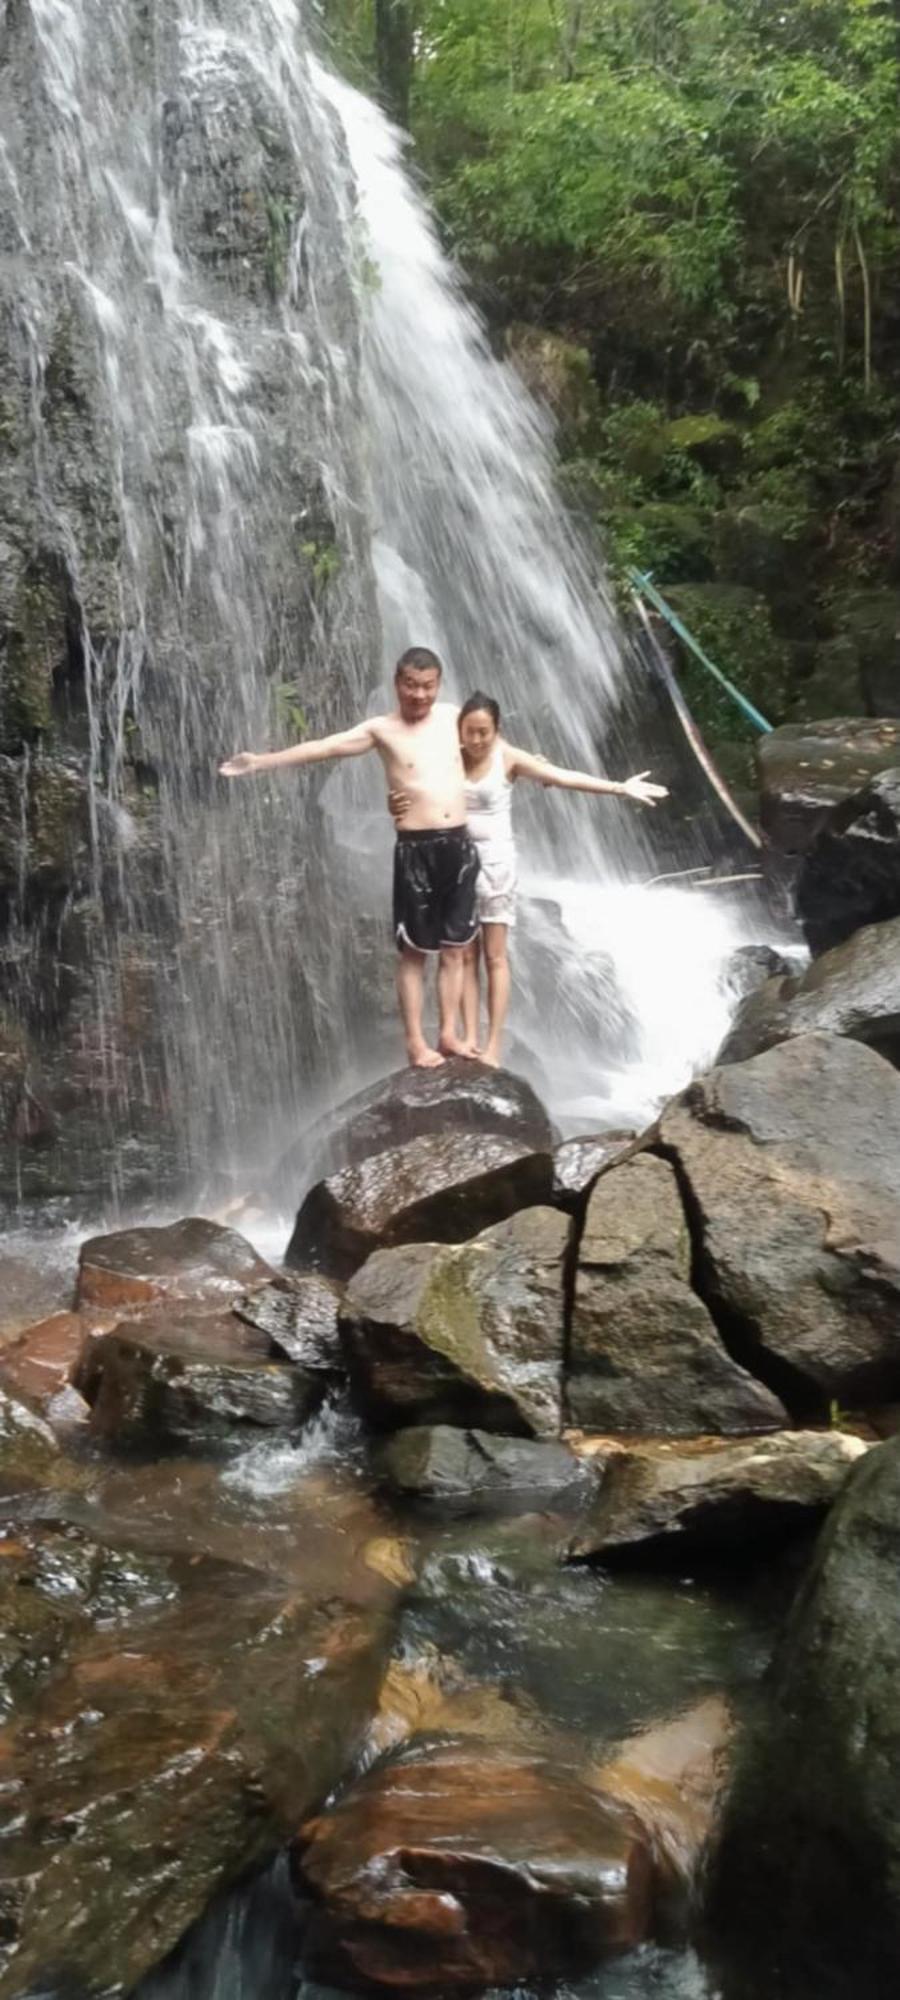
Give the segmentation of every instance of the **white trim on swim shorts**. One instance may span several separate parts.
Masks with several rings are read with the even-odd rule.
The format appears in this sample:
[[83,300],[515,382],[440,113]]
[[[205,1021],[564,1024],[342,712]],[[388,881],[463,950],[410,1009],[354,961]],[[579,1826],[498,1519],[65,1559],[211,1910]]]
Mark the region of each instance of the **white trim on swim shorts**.
[[404,924],[400,923],[395,927],[395,942],[404,945],[410,950],[427,957],[439,956],[443,950],[465,950],[476,941],[480,933],[481,925],[477,923],[470,937],[462,942],[440,942],[437,947],[424,947],[417,944],[410,938]]

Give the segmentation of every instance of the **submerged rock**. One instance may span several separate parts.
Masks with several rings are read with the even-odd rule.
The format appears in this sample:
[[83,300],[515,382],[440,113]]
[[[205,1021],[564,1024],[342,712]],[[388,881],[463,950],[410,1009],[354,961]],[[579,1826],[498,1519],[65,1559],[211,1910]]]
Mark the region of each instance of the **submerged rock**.
[[381,1427],[447,1423],[524,1436],[551,1436],[561,1429],[561,1378],[564,1330],[564,1267],[569,1235],[569,1219],[552,1209],[534,1207],[459,1246],[417,1245],[377,1252],[351,1281],[343,1304],[341,1325],[355,1398],[364,1415]]
[[573,1425],[596,1430],[688,1435],[700,1432],[746,1432],[777,1428],[785,1420],[785,1410],[773,1394],[729,1357],[707,1307],[691,1288],[691,1241],[674,1171],[667,1161],[642,1153],[603,1175],[591,1196],[578,1255],[566,1382],[567,1409]]
[[629,1808],[650,1834],[662,1888],[674,1891],[677,1899],[672,1913],[677,1919],[681,1893],[696,1894],[721,1811],[731,1768],[735,1728],[735,1716],[724,1698],[713,1694],[677,1717],[654,1724],[622,1743],[610,1759],[590,1774],[591,1783]]
[[285,1262],[299,1269],[314,1269],[339,1280],[349,1279],[375,1250],[412,1242],[461,1242],[522,1209],[550,1202],[554,1172],[550,1154],[525,1152],[516,1142],[495,1135],[450,1131],[421,1137],[370,1156],[356,1166],[345,1167],[313,1188],[302,1205]]
[[833,810],[806,854],[797,881],[796,898],[797,912],[811,949],[816,955],[841,943],[861,927],[900,917],[900,722],[896,727],[898,768],[883,771]]
[[836,1432],[785,1432],[752,1442],[700,1439],[691,1443],[651,1445],[615,1457],[604,1470],[599,1491],[569,1548],[571,1559],[607,1562],[751,1555],[815,1524],[836,1499],[852,1467],[868,1448],[859,1438]]
[[742,1002],[717,1060],[723,1063],[743,1061],[795,1036],[819,1030],[848,1036],[876,1049],[900,1068],[900,923],[900,919],[866,927],[813,962],[803,974],[772,979]]
[[306,1369],[273,1356],[270,1339],[241,1321],[231,1312],[167,1302],[145,1312],[139,1320],[123,1323],[91,1346],[77,1384],[91,1405],[93,1429],[120,1444],[165,1447],[178,1443],[230,1441],[243,1426],[264,1430],[298,1428],[317,1407],[325,1393],[327,1378],[319,1368]]
[[798,1991],[800,1974],[809,1975],[809,1992],[825,1991],[825,1969],[836,1990],[876,1995],[894,1993],[900,1980],[900,1698],[900,1439],[871,1451],[853,1474],[823,1531],[809,1572],[776,1653],[760,1718],[742,1745],[715,1872],[714,1916],[752,1956],[764,1979],[775,1963]]
[[436,1744],[415,1742],[356,1784],[338,1805],[302,1829],[294,1855],[299,1888],[315,1900],[308,1950],[313,1976],[356,1989],[360,1983],[391,1990],[456,1992],[576,1975],[647,1937],[651,1916],[652,1864],[648,1845],[629,1810],[611,1799],[602,1800],[574,1776],[533,1758],[489,1750],[484,1742]]
[[268,1282],[276,1275],[239,1233],[202,1218],[191,1218],[163,1227],[137,1228],[87,1240],[80,1251],[76,1303],[110,1309],[166,1297],[177,1299],[235,1297],[254,1285]]
[[402,1430],[378,1451],[375,1462],[378,1475],[393,1493],[436,1503],[454,1513],[530,1508],[539,1501],[546,1504],[589,1488],[590,1474],[566,1444],[504,1437],[483,1431],[442,1426],[425,1426]]
[[854,1041],[819,1033],[800,1037],[742,1064],[719,1068],[694,1084],[666,1111],[661,1122],[662,1142],[675,1158],[690,1206],[695,1240],[695,1281],[744,1361],[776,1385],[793,1411],[824,1414],[832,1398],[848,1405],[897,1400],[900,1395],[900,1077],[880,1056]]
[[280,1164],[273,1187],[282,1201],[346,1166],[357,1166],[374,1155],[431,1134],[466,1133],[503,1137],[523,1151],[542,1153],[552,1150],[557,1138],[547,1114],[529,1083],[505,1070],[496,1070],[476,1062],[456,1060],[430,1072],[407,1067],[374,1084],[310,1127]]

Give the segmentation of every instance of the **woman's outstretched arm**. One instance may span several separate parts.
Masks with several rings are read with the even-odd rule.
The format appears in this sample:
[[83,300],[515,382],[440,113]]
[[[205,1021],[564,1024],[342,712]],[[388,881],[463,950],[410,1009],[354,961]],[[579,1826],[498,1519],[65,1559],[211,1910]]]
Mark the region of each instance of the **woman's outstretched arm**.
[[614,781],[553,765],[542,758],[511,746],[505,746],[506,774],[511,779],[522,778],[534,780],[544,786],[627,798],[635,802],[652,806],[668,796],[667,788],[649,782],[649,773],[641,773],[622,781]]

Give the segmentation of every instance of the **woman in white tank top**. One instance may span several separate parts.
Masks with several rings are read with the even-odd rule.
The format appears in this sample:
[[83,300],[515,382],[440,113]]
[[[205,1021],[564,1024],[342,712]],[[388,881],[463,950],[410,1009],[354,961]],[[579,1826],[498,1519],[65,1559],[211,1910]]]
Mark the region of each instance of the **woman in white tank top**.
[[[495,700],[479,691],[468,698],[460,711],[459,728],[465,770],[468,830],[479,851],[480,869],[476,890],[481,940],[466,953],[463,1011],[465,1041],[479,1048],[484,1061],[498,1067],[510,993],[508,934],[515,921],[517,875],[511,808],[513,784],[520,778],[531,779],[544,786],[624,797],[648,806],[667,796],[665,788],[649,783],[646,772],[619,783],[559,767],[506,743],[500,733],[500,710]],[[488,999],[488,1038],[480,1048],[480,962],[484,959]]]

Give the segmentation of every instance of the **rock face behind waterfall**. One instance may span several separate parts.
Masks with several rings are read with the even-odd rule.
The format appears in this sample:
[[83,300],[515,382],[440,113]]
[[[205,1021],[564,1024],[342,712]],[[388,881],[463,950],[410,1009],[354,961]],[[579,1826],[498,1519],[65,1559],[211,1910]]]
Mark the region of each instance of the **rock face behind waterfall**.
[[742,1949],[781,1967],[792,1979],[791,1991],[843,1991],[878,1995],[896,1992],[900,1978],[900,1654],[900,1439],[871,1452],[854,1474],[823,1532],[812,1566],[778,1649],[760,1719],[743,1747],[715,1874],[714,1906]]
[[0,267],[0,934],[16,938],[0,1031],[1,1193],[136,1189],[208,1159],[261,1110],[299,1100],[315,1059],[317,1026],[340,1023],[344,987],[320,870],[309,861],[319,837],[308,791],[216,792],[213,771],[224,751],[348,718],[378,674],[377,625],[361,498],[355,309],[336,204],[344,166],[304,61],[299,8],[251,8],[226,0],[210,24],[180,0],[162,10],[123,0],[80,0],[76,8],[4,8],[0,98],[2,203]]

